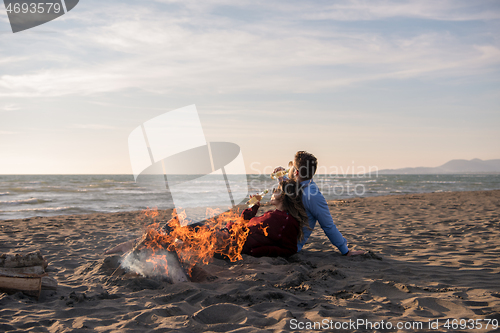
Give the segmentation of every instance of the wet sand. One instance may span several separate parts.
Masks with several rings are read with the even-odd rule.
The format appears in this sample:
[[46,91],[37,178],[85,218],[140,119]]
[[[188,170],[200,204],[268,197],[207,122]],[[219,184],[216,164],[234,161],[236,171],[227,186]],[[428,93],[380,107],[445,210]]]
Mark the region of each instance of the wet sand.
[[[493,320],[500,321],[500,191],[489,191],[436,193],[362,198],[329,202],[330,209],[338,228],[348,240],[351,249],[368,250],[367,254],[356,257],[343,257],[330,243],[318,225],[302,252],[289,258],[255,258],[247,256],[235,263],[218,259],[196,271],[194,281],[177,284],[130,275],[111,276],[118,264],[119,255],[106,256],[102,254],[108,248],[138,236],[145,221],[141,212],[45,217],[0,221],[0,253],[22,253],[40,250],[49,261],[48,273],[60,283],[57,291],[44,290],[39,300],[20,293],[12,294],[0,293],[0,332],[130,332],[134,331],[185,332],[281,332],[327,324],[332,325],[359,320],[373,324],[391,322],[394,332],[429,331],[429,322],[438,320],[439,329],[432,332],[450,332],[456,329],[442,327],[448,319],[475,319],[484,325],[481,330],[468,329],[472,332],[493,332]],[[408,325],[423,325],[422,329],[395,329],[398,322]],[[354,332],[370,332],[376,330],[360,323]],[[168,220],[172,211],[161,211],[160,219]],[[270,207],[261,207],[261,213]]]

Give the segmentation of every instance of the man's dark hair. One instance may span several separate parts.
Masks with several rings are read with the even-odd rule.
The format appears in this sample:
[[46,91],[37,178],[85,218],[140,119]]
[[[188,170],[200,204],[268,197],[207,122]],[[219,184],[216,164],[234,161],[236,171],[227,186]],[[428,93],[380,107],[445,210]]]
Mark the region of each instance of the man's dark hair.
[[311,179],[314,175],[317,169],[317,158],[313,154],[303,151],[299,151],[295,154],[294,161],[295,166],[298,168],[300,178],[303,180],[307,180]]

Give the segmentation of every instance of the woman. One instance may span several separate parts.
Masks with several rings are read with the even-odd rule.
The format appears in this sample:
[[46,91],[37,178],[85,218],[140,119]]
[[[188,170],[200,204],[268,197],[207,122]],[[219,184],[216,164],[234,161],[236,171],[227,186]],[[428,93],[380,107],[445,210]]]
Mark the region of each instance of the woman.
[[[308,220],[296,182],[292,180],[287,180],[279,184],[278,188],[274,189],[270,202],[277,209],[269,211],[258,217],[255,216],[260,206],[260,202],[242,212],[242,217],[247,220],[246,227],[250,230],[241,253],[258,257],[265,256],[275,257],[280,256],[286,257],[297,253],[297,242],[303,239],[303,227],[308,225]],[[221,233],[223,238],[229,237],[230,231],[235,225],[231,222],[227,224],[225,232]]]

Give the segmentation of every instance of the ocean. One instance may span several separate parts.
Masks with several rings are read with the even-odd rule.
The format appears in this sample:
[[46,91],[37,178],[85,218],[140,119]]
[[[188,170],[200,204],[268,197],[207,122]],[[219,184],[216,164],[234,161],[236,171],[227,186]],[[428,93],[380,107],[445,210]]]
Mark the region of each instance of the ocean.
[[[0,220],[19,219],[40,216],[134,211],[156,207],[160,209],[173,208],[173,203],[165,188],[165,184],[149,182],[136,183],[132,175],[0,175]],[[327,200],[386,195],[456,191],[491,190],[500,189],[500,175],[480,174],[442,175],[375,175],[360,177],[328,176],[316,175],[314,179]],[[232,191],[245,193],[247,186],[250,194],[274,187],[277,183],[266,175],[247,175],[246,183],[242,180]],[[190,198],[190,193],[197,191],[196,181],[183,189],[186,198]],[[183,177],[193,178],[179,175],[176,180],[182,183]],[[262,202],[268,201],[270,197],[269,193]],[[217,185],[218,180],[214,179],[212,184]],[[198,203],[192,201],[193,207]],[[208,179],[204,179],[205,185]]]

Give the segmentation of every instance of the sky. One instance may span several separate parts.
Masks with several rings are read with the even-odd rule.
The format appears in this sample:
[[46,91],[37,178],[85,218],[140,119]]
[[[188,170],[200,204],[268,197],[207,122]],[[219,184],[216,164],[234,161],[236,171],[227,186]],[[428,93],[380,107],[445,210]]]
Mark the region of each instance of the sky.
[[240,146],[247,173],[269,172],[274,166],[287,164],[298,149],[314,153],[323,168],[394,168],[441,165],[452,159],[500,159],[500,1],[276,1],[182,0],[106,1],[82,0],[74,9],[58,19],[26,31],[12,33],[4,7],[0,7],[0,174],[132,174],[128,145],[128,135],[148,119],[195,103],[207,142],[230,141]]

